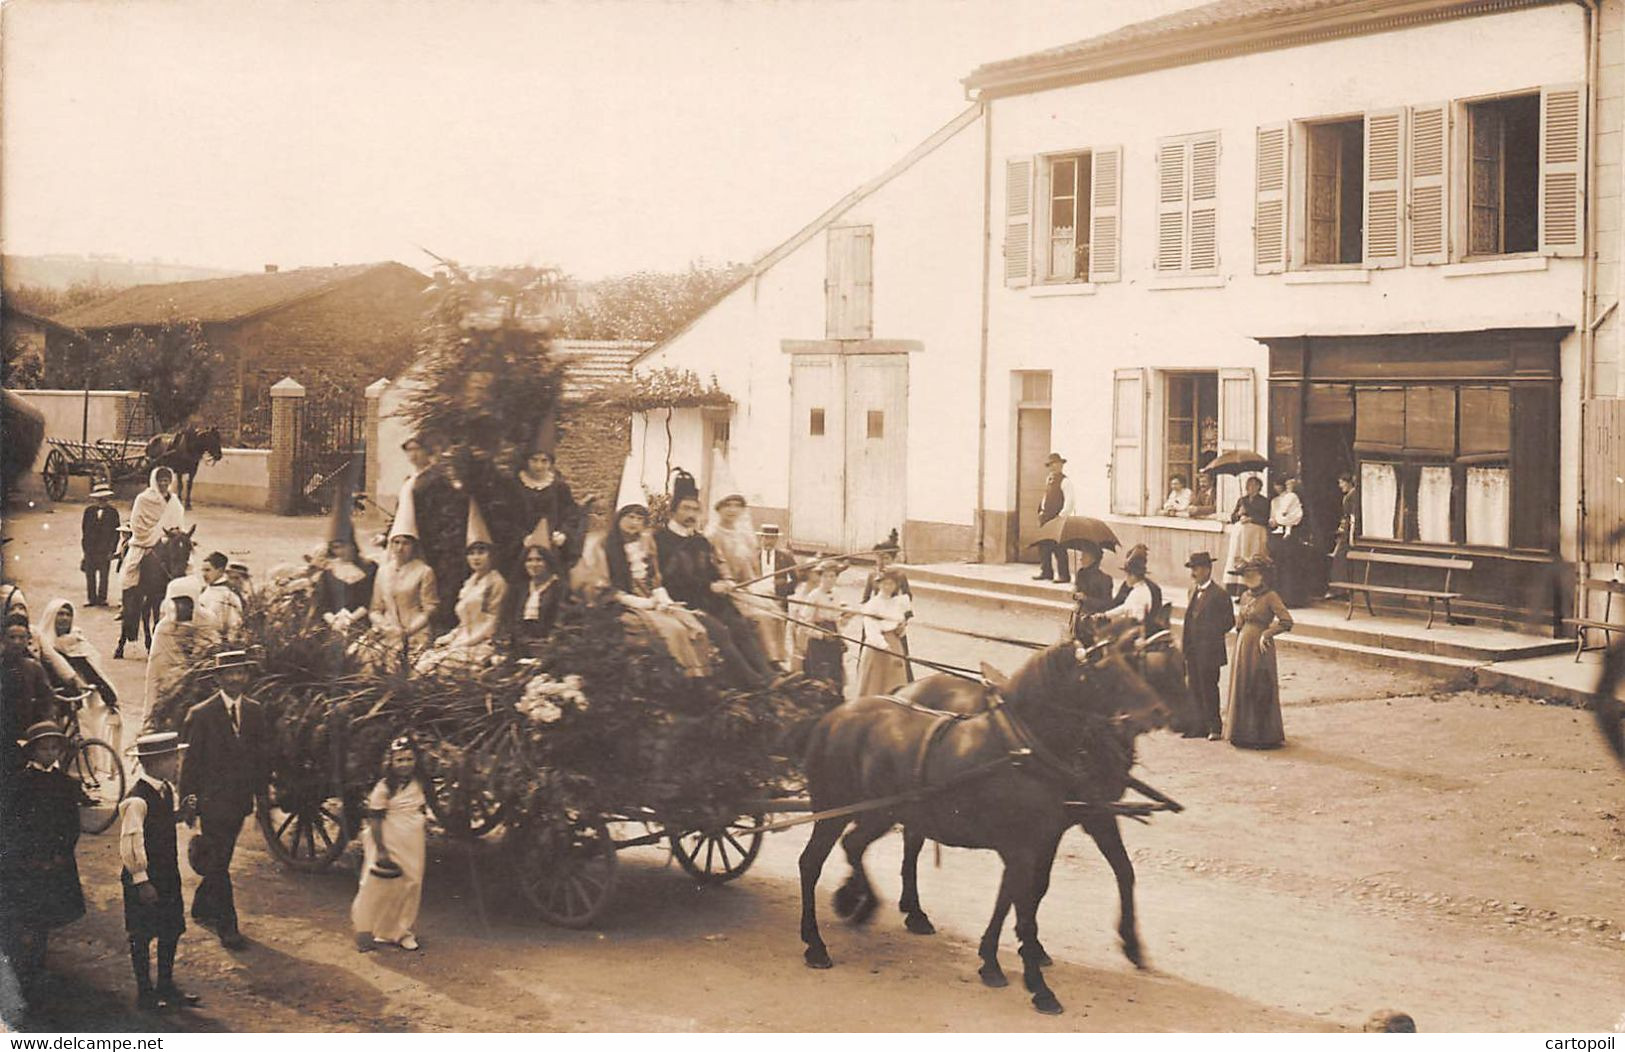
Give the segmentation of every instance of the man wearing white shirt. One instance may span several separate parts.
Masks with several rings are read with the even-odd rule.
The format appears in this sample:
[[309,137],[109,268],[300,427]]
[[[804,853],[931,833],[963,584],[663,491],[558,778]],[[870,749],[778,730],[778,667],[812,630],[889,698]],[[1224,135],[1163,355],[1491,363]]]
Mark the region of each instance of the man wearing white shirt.
[[242,600],[230,586],[227,570],[228,560],[224,554],[217,551],[205,557],[201,572],[204,585],[195,602],[195,619],[211,625],[224,641],[233,638],[241,628],[243,620]]
[[1142,624],[1161,610],[1163,603],[1160,587],[1147,577],[1148,551],[1144,545],[1137,545],[1126,555],[1123,567],[1126,579],[1116,595],[1116,605],[1098,616],[1108,620],[1130,616]]

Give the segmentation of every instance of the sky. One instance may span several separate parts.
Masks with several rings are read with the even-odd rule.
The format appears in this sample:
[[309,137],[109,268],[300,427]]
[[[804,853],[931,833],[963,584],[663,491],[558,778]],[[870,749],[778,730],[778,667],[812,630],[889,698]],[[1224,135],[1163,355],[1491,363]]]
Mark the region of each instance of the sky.
[[642,269],[677,270],[694,260],[750,261],[898,158],[967,105],[960,79],[981,63],[1049,47],[1192,4],[1193,0],[286,0],[13,0],[0,9],[0,246],[6,254],[95,253],[241,269],[395,260],[424,269],[434,264],[416,245],[469,264],[553,264],[584,280]]

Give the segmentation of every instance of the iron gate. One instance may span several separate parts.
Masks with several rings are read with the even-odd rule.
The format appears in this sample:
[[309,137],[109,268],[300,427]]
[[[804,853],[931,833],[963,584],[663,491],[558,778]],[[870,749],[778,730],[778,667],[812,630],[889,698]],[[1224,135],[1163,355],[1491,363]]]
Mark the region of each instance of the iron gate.
[[347,471],[355,471],[355,494],[365,492],[364,411],[362,400],[346,391],[323,398],[307,397],[298,410],[292,481],[296,511],[323,512],[330,510],[338,492],[339,481]]

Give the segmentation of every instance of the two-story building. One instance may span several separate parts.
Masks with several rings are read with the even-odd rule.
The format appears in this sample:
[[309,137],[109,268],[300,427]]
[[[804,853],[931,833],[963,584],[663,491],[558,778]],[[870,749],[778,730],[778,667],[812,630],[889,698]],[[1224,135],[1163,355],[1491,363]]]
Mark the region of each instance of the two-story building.
[[[1580,407],[1595,380],[1617,385],[1617,350],[1596,354],[1599,320],[1594,223],[1604,218],[1618,241],[1619,97],[1616,82],[1597,122],[1602,17],[1593,4],[1506,0],[1224,0],[1087,41],[980,68],[966,82],[985,106],[1003,255],[988,284],[987,547],[1011,558],[1043,482],[1041,457],[1053,446],[1068,456],[1080,507],[1109,516],[1125,541],[1149,545],[1153,572],[1176,581],[1191,550],[1224,551],[1220,533],[1239,494],[1235,477],[1221,477],[1204,515],[1160,515],[1173,476],[1195,483],[1206,463],[1229,449],[1262,451],[1273,474],[1297,476],[1315,533],[1326,542],[1338,521],[1340,472],[1359,480],[1359,545],[1383,551],[1470,554],[1475,568],[1461,583],[1483,615],[1550,621],[1551,599],[1530,600],[1556,554],[1574,557],[1580,502]],[[1603,159],[1609,195],[1586,206]],[[1617,10],[1608,56],[1619,62]]]

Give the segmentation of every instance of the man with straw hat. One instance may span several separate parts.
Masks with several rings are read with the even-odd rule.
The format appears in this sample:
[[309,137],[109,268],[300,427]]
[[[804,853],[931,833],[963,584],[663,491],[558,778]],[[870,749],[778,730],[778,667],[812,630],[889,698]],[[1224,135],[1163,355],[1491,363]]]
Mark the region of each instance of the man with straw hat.
[[[174,781],[181,751],[188,749],[175,731],[142,735],[131,748],[141,768],[134,785],[121,805],[120,852],[126,928],[137,989],[137,1007],[144,1010],[198,1004],[199,998],[180,989],[174,981],[174,963],[179,939],[186,927],[177,849],[176,824],[191,820],[197,809],[196,796],[182,796],[178,805]],[[151,947],[156,940],[158,952],[157,983],[151,975]]]
[[184,797],[197,797],[200,834],[206,841],[208,864],[193,899],[192,919],[215,932],[226,949],[241,949],[247,944],[240,933],[229,869],[243,821],[253,812],[256,799],[265,795],[269,774],[266,747],[268,730],[262,706],[244,694],[254,662],[244,650],[229,650],[216,654],[209,668],[218,691],[186,713],[181,737],[193,752],[183,770],[180,788]]
[[87,597],[86,606],[106,606],[111,564],[119,542],[120,515],[110,504],[115,492],[105,483],[98,483],[90,492],[92,503],[85,511],[82,518],[82,569],[86,576]]
[[82,918],[86,909],[74,852],[80,832],[80,786],[78,781],[57,767],[69,741],[55,722],[44,720],[32,724],[20,744],[27,752],[23,769],[5,776],[14,783],[0,820],[0,839],[6,847],[0,858],[0,949],[12,962],[25,999],[31,1000],[35,985],[44,973],[48,932]]

